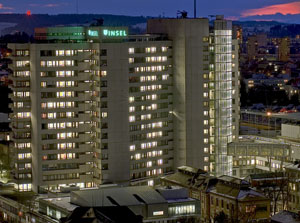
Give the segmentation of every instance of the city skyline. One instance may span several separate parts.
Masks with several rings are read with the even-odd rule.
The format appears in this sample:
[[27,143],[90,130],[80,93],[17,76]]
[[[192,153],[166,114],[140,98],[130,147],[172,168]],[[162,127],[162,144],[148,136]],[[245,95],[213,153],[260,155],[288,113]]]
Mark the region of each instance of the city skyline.
[[[63,2],[56,0],[47,0],[41,1],[33,0],[25,1],[15,0],[11,1],[5,0],[0,1],[0,13],[24,13],[29,9],[33,14],[44,13],[52,14],[67,13],[77,13],[81,14],[88,13],[129,15],[158,16],[175,17],[177,10],[184,10],[188,11],[190,16],[193,16],[193,0],[187,1],[175,1],[165,0],[163,3],[157,0],[149,1],[148,2],[144,1],[130,0],[126,1],[114,0],[105,3],[94,0],[87,0],[84,2],[81,0],[67,0]],[[201,17],[209,15],[224,14],[226,18],[234,20],[276,20],[282,22],[291,22],[300,17],[300,2],[293,0],[279,0],[249,1],[227,0],[229,1],[214,0],[206,2],[201,2],[197,0],[197,16]]]

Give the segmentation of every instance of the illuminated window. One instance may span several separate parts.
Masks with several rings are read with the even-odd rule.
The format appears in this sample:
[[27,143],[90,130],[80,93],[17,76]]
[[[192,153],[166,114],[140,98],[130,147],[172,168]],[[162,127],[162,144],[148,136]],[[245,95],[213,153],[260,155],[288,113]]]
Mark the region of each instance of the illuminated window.
[[47,87],[47,82],[41,82],[41,87],[44,87],[42,88]]
[[129,48],[128,50],[129,54],[134,54],[135,50],[134,52],[134,48]]
[[134,102],[134,97],[129,97],[129,101],[130,103]]
[[147,167],[152,167],[152,161],[148,161],[147,163]]
[[135,122],[135,116],[129,116],[129,122]]
[[108,114],[107,112],[102,112],[101,115],[102,118],[107,118]]
[[129,63],[134,63],[134,58],[129,58]]
[[132,107],[129,107],[129,112],[134,112],[135,111],[135,107],[134,106],[130,106]]
[[135,151],[135,145],[130,145],[130,149],[129,147],[130,151]]

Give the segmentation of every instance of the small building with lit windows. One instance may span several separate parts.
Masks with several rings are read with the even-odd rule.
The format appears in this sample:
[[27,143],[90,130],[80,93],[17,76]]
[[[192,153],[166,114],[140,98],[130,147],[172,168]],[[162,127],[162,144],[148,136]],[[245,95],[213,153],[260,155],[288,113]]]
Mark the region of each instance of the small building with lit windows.
[[39,200],[39,212],[52,218],[58,220],[63,217],[66,217],[78,207],[106,207],[127,206],[134,214],[143,216],[143,222],[176,222],[181,218],[198,220],[200,216],[200,201],[188,197],[187,189],[179,187],[162,187],[155,189],[148,186],[133,186],[131,187],[108,187],[97,189],[84,190],[71,192],[70,196],[66,197],[45,198]]

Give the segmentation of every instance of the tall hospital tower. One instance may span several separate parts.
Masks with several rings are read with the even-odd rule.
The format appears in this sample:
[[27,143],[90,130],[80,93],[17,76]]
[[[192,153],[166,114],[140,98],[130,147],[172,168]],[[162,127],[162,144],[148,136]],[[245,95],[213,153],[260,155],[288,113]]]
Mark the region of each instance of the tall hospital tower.
[[12,63],[10,67],[13,71],[11,88],[13,92],[11,96],[12,102],[11,127],[13,131],[13,143],[11,147],[14,155],[13,177],[18,191],[32,191],[41,192],[49,190],[56,190],[64,186],[76,185],[81,188],[93,187],[103,183],[134,184],[142,184],[153,185],[159,176],[173,172],[178,166],[187,165],[203,169],[214,175],[231,174],[232,168],[232,158],[227,155],[227,144],[233,141],[238,135],[239,107],[238,60],[238,46],[232,39],[231,22],[225,20],[218,16],[211,27],[207,18],[191,19],[152,19],[148,21],[147,35],[128,35],[127,27],[59,27],[39,28],[35,30],[35,43],[8,45],[12,50]]

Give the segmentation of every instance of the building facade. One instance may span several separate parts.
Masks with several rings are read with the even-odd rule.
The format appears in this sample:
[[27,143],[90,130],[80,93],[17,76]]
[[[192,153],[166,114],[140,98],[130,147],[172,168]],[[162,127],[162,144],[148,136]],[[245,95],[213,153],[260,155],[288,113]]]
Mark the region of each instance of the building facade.
[[13,64],[9,67],[14,71],[11,77],[13,81],[11,99],[13,100],[12,109],[13,148],[15,152],[14,178],[19,191],[58,189],[62,186],[75,185],[81,187],[91,187],[104,182],[125,183],[131,181],[152,178],[172,170],[172,85],[171,42],[155,36],[144,36],[128,37],[126,28],[122,27],[107,28],[62,27],[58,28],[37,29],[35,35],[37,42],[33,44],[11,44]]
[[[173,41],[173,74],[174,80],[173,84],[174,100],[173,104],[174,124],[174,158],[175,166],[187,165],[203,169],[216,175],[231,174],[232,170],[232,158],[227,156],[227,144],[233,141],[234,131],[237,132],[238,124],[238,109],[235,109],[235,116],[233,119],[233,101],[239,108],[239,100],[233,100],[238,97],[239,86],[238,81],[238,65],[237,61],[238,55],[238,41],[232,42],[232,25],[230,21],[224,20],[222,16],[217,16],[213,26],[214,27],[210,27],[209,20],[205,18],[193,19],[154,19],[148,20],[148,33],[159,34],[167,34],[169,39]],[[236,50],[232,52],[232,44],[235,44]],[[235,73],[235,77],[233,79],[233,69]],[[234,88],[233,81],[235,82]]]

